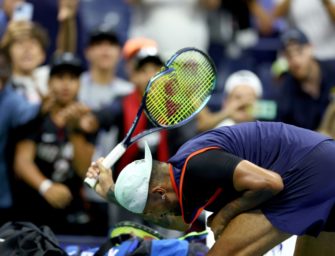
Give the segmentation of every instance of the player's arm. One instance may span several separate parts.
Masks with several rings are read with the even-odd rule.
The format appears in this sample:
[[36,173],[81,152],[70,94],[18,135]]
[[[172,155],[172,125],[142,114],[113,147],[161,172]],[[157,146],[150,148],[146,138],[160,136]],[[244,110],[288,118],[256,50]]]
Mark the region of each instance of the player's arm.
[[212,222],[210,224],[216,237],[221,234],[223,230],[229,222],[232,219],[241,213],[255,208],[283,190],[284,187],[282,179],[277,173],[260,167],[248,161],[242,160],[236,167],[234,171],[233,180],[234,188],[238,191],[243,192],[242,196],[234,200],[226,205],[212,218]]

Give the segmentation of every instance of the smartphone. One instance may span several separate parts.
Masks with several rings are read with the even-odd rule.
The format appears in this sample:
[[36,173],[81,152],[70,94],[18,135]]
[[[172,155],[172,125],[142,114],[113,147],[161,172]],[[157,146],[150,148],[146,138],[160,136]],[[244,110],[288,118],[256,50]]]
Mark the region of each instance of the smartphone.
[[255,102],[255,103],[252,107],[252,114],[255,119],[266,120],[273,120],[276,118],[277,112],[277,104],[275,101],[271,100],[259,100]]
[[23,3],[17,4],[14,9],[12,17],[12,20],[17,21],[31,21],[33,16],[33,4],[25,2]]

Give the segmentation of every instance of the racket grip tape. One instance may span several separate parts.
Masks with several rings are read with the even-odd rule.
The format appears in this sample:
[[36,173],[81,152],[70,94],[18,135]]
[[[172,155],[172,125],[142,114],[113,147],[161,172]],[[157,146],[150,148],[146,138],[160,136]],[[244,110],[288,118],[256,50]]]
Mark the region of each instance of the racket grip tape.
[[[125,152],[127,148],[123,143],[119,143],[104,159],[102,162],[102,165],[107,169],[114,165],[121,157]],[[92,188],[94,188],[98,180],[95,178],[87,178],[89,177],[85,178],[84,183],[85,183]]]

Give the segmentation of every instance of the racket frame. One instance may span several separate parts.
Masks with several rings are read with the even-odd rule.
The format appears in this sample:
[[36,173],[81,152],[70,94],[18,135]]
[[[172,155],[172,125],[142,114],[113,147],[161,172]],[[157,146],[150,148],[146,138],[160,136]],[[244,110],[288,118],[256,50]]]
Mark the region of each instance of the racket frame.
[[[137,141],[149,134],[156,132],[163,129],[171,129],[179,127],[187,123],[188,122],[203,109],[208,102],[210,98],[212,93],[209,94],[198,109],[192,113],[189,117],[175,125],[167,125],[165,126],[157,123],[148,110],[145,103],[149,91],[154,81],[165,75],[174,71],[174,68],[169,67],[178,56],[187,51],[196,51],[202,54],[206,58],[208,62],[211,66],[215,74],[217,73],[216,68],[211,58],[206,54],[202,51],[196,48],[191,47],[187,47],[180,50],[175,53],[164,65],[165,69],[162,70],[149,80],[147,85],[139,108],[136,116],[133,122],[131,127],[122,141],[116,145],[116,147],[106,156],[102,162],[102,164],[105,168],[109,168],[115,164],[122,156],[125,152],[127,148]],[[154,127],[144,131],[132,137],[132,135],[144,110],[149,120],[154,126]],[[86,178],[84,182],[93,188],[97,184],[97,179],[93,178]],[[215,87],[216,81],[216,74],[212,84],[212,91],[213,93]]]

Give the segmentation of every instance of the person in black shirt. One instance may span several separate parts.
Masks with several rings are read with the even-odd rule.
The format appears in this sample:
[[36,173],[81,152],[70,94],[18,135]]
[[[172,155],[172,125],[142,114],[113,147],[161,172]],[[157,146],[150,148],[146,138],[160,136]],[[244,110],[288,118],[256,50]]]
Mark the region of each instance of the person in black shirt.
[[288,71],[283,78],[283,83],[279,93],[278,102],[278,121],[284,122],[305,128],[314,130],[318,128],[325,111],[331,99],[331,94],[335,87],[335,74],[332,67],[329,63],[315,59],[313,56],[313,49],[307,37],[300,31],[296,29],[290,29],[282,35],[282,42],[285,56],[288,62]]
[[82,179],[91,159],[94,147],[94,136],[89,137],[77,128],[77,121],[81,115],[87,112],[88,108],[75,101],[79,87],[79,76],[82,71],[82,67],[79,59],[70,53],[64,53],[54,58],[51,65],[49,84],[49,89],[54,102],[48,113],[34,121],[28,126],[17,145],[14,166],[16,174],[21,182],[17,183],[17,208],[19,219],[33,222],[40,225],[49,225],[57,234],[81,234],[85,226],[89,221],[89,215],[85,212],[84,201],[81,192],[83,184]]

